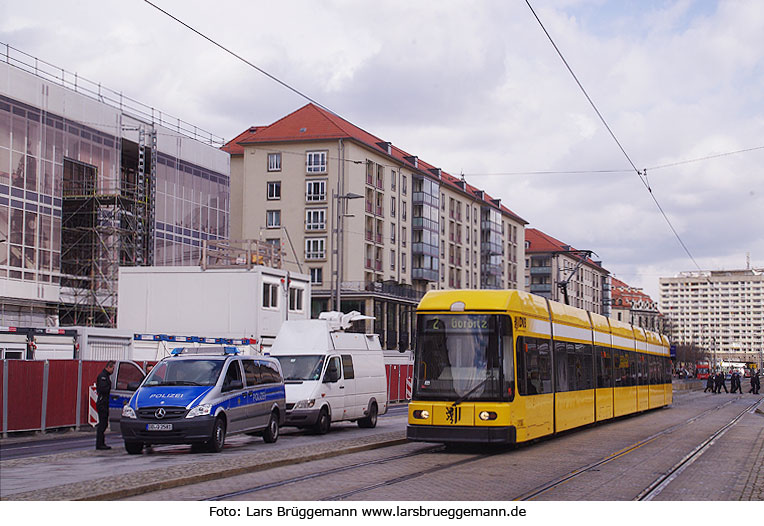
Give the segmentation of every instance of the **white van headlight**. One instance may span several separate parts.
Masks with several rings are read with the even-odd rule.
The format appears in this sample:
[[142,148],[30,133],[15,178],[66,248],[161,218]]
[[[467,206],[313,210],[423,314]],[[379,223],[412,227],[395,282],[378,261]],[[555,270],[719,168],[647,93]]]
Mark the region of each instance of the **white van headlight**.
[[210,404],[200,404],[191,410],[186,416],[186,418],[191,418],[195,417],[208,415],[210,414],[212,405]]
[[296,403],[294,407],[294,409],[303,409],[312,408],[315,404],[315,399],[307,399],[305,400],[301,400]]
[[124,405],[122,409],[121,417],[125,418],[136,419],[136,414],[133,408],[129,405]]

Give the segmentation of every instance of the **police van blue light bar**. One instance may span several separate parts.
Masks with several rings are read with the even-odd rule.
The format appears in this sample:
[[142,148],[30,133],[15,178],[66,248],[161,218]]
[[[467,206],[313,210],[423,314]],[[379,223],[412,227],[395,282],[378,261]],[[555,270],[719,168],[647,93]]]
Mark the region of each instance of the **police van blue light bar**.
[[224,348],[225,354],[238,354],[241,352],[236,347],[230,346],[225,346]]
[[184,349],[183,347],[172,348],[171,353],[173,355],[181,355]]

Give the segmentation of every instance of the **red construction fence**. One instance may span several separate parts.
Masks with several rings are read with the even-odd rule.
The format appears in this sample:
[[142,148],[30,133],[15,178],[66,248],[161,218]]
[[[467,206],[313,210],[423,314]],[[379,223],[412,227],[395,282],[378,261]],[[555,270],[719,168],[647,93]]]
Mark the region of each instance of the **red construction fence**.
[[79,427],[88,425],[88,386],[93,385],[97,376],[105,366],[106,361],[72,360],[2,360],[2,372],[0,376],[0,428],[4,437],[10,432],[27,431],[37,431],[62,427]]
[[[88,408],[89,402],[88,387],[94,384],[97,376],[105,366],[106,361],[75,360],[2,360],[2,372],[0,376],[0,428],[3,438],[12,432],[37,431],[63,427],[80,427],[88,425]],[[386,360],[388,402],[404,402],[411,399],[411,381],[414,368],[410,361],[396,358]],[[145,369],[148,362],[138,363]]]

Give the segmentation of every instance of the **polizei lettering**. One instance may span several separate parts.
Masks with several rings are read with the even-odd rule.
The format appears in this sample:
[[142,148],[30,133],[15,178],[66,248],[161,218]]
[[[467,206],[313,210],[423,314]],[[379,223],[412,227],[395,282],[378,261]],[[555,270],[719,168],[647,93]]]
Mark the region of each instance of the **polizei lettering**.
[[183,398],[184,395],[181,393],[154,393],[149,395],[149,398],[168,398],[172,399],[177,398]]

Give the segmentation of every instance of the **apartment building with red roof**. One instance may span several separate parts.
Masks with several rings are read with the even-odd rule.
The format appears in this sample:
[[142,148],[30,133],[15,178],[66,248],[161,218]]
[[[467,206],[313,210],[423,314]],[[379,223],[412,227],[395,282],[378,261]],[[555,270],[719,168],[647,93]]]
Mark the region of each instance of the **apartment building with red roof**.
[[373,331],[380,334],[384,348],[410,348],[413,309],[427,290],[450,288],[523,288],[521,272],[525,245],[524,228],[527,222],[502,204],[500,200],[383,139],[314,104],[308,104],[269,125],[250,128],[223,147],[231,154],[231,239],[262,239],[283,246],[287,268],[311,275],[313,314],[325,310],[356,310],[375,317]]
[[535,228],[525,228],[525,266],[526,288],[529,292],[543,296],[555,301],[565,303],[565,292],[567,292],[568,304],[608,316],[610,315],[610,296],[609,271],[603,268],[601,262],[591,260],[592,250],[579,250]]
[[658,308],[658,303],[640,289],[633,287],[614,277],[611,277],[611,317],[654,331],[663,332],[665,327],[665,320]]

